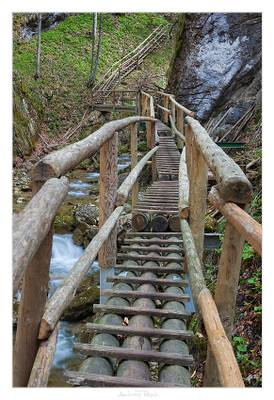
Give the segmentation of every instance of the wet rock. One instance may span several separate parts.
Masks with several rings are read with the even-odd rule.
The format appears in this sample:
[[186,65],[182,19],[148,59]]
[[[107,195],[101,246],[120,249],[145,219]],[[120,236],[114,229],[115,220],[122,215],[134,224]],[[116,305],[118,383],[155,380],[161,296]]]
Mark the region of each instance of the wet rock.
[[92,308],[93,304],[99,302],[100,291],[97,286],[99,282],[99,275],[100,274],[96,273],[90,276],[83,280],[83,281],[77,290],[76,294],[74,298],[70,304],[65,310],[62,316],[62,320],[71,321],[78,321],[87,317],[93,314]]
[[[176,53],[169,80],[169,90],[175,93],[177,100],[194,111],[197,117],[203,121],[207,120],[217,108],[222,107],[230,102],[229,107],[233,106],[228,116],[229,122],[224,123],[232,125],[241,117],[249,105],[244,103],[250,101],[250,98],[256,101],[256,95],[260,89],[260,78],[255,82],[261,68],[261,15],[254,13],[196,13],[185,15],[183,27],[178,37]],[[236,91],[237,95],[231,105],[231,98]],[[245,90],[250,86],[250,90]]]
[[95,225],[98,223],[99,211],[98,207],[95,205],[89,203],[87,204],[82,204],[78,205],[75,211],[75,217],[77,225],[85,223],[88,226]]

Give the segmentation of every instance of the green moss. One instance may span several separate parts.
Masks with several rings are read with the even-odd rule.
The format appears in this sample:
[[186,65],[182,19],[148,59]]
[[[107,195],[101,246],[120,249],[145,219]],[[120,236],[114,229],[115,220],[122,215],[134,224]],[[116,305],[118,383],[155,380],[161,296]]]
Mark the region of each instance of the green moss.
[[178,24],[176,32],[175,45],[172,56],[171,55],[170,66],[167,74],[168,76],[168,80],[170,79],[170,75],[172,72],[172,70],[174,62],[178,57],[181,50],[183,46],[183,35],[185,24],[185,14],[183,13],[184,14],[180,14],[178,20]]

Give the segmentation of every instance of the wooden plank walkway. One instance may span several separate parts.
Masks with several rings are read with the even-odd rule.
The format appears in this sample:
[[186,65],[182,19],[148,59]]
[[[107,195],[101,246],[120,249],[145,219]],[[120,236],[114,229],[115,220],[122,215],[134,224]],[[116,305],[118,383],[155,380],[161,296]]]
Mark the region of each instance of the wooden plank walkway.
[[157,121],[156,127],[159,138],[159,148],[156,158],[156,166],[158,178],[139,198],[133,211],[133,215],[145,214],[149,221],[146,231],[128,232],[117,256],[118,264],[114,267],[115,275],[106,280],[112,283],[112,288],[102,291],[107,300],[105,304],[94,305],[93,310],[98,313],[98,322],[86,324],[87,329],[95,334],[89,344],[76,344],[74,349],[87,356],[78,371],[67,371],[66,375],[69,382],[76,386],[127,386],[144,387],[173,386],[185,387],[190,386],[190,367],[193,361],[187,343],[193,334],[187,330],[187,321],[190,316],[186,305],[191,298],[188,278],[186,280],[181,234],[173,232],[178,212],[178,172],[180,156],[170,130],[167,126]]

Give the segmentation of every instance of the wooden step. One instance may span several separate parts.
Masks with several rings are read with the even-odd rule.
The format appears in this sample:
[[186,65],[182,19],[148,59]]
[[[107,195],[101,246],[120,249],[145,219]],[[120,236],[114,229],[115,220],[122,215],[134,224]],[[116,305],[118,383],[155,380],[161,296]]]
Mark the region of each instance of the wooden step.
[[[122,245],[121,248],[121,250],[126,252],[129,251],[135,251],[150,252],[169,253],[175,253],[182,254],[182,248],[178,249],[166,248],[158,246],[150,246],[152,247],[141,246],[135,245],[137,246],[128,246]],[[176,243],[172,243],[175,245],[176,245]]]
[[153,308],[147,309],[136,307],[120,307],[116,305],[115,306],[104,304],[93,304],[93,312],[116,313],[116,314],[128,316],[133,315],[143,315],[152,317],[171,318],[182,319],[184,320],[190,318],[191,315],[189,313],[185,313],[162,309]]
[[151,292],[133,291],[114,290],[112,289],[104,289],[106,290],[102,290],[102,295],[104,295],[108,297],[112,297],[133,298],[145,298],[156,299],[164,301],[173,301],[171,300],[183,302],[188,301],[189,301],[189,295],[184,294],[176,295],[178,294],[169,293],[155,292],[149,293]]
[[156,239],[150,238],[152,239],[124,239],[124,241],[123,242],[127,244],[138,244],[151,245],[151,244],[166,245],[173,244],[178,245],[182,245],[183,243],[183,241],[179,239],[175,241],[166,239]]
[[172,339],[183,339],[181,340],[189,339],[193,337],[193,332],[185,330],[170,330],[159,328],[134,328],[127,326],[121,326],[104,324],[90,323],[86,323],[86,329],[91,332],[98,333],[108,333],[117,335],[128,336],[156,337]]
[[140,207],[140,205],[138,208],[134,208],[135,213],[136,212],[140,211],[141,212],[145,212],[149,214],[153,213],[156,214],[172,214],[174,215],[179,213],[179,211],[173,210],[165,210],[158,208],[160,209],[155,208],[153,209],[149,209],[144,207]]
[[193,357],[190,355],[153,351],[134,349],[128,348],[107,346],[101,345],[95,345],[83,343],[75,343],[73,348],[82,354],[89,356],[110,357],[119,360],[131,360],[148,361],[152,361],[160,363],[164,363],[170,365],[174,365],[189,366],[193,364]]
[[165,256],[147,255],[132,255],[127,253],[127,254],[122,253],[118,253],[117,255],[117,259],[120,260],[129,260],[144,261],[148,261],[167,262],[174,262],[172,261],[179,262],[185,260],[181,257],[176,258],[176,257]]
[[99,374],[86,373],[82,372],[74,371],[65,371],[64,374],[68,380],[68,384],[69,383],[74,386],[82,386],[95,387],[99,386],[104,387],[156,387],[184,387],[183,385],[179,385],[163,382],[155,382],[147,380],[142,380],[125,377],[111,376]]
[[155,236],[153,237],[160,236],[158,237],[174,236],[179,237],[181,240],[182,234],[178,232],[138,232],[130,231],[126,233],[128,234],[126,235],[131,236]]
[[160,286],[161,286],[182,287],[187,285],[187,282],[183,280],[178,280],[164,279],[158,278],[160,279],[154,278],[156,279],[150,279],[139,277],[113,276],[115,277],[109,277],[107,278],[107,282],[121,283],[138,284],[142,285],[143,284],[150,284]]
[[116,265],[114,268],[117,270],[127,271],[146,272],[152,272],[165,274],[170,273],[176,272],[177,273],[184,273],[185,269],[181,267],[170,267],[150,266],[141,266],[139,265],[125,266],[122,264],[120,265]]

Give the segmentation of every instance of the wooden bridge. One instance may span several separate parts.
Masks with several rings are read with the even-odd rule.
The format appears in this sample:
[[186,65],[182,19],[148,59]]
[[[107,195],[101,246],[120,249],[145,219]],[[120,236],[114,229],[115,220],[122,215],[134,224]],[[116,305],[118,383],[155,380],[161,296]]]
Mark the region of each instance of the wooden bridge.
[[[204,386],[243,387],[244,383],[230,342],[233,324],[243,244],[247,241],[261,255],[261,226],[247,214],[247,209],[253,188],[241,169],[209,136],[206,131],[194,117],[194,113],[177,102],[173,95],[161,92],[154,96],[141,91],[136,98],[138,115],[106,123],[100,129],[81,141],[67,146],[46,156],[35,165],[32,172],[33,186],[33,198],[22,213],[16,216],[14,221],[13,278],[15,294],[23,280],[18,322],[14,352],[14,386],[46,387],[54,354],[59,320],[64,310],[71,301],[80,283],[98,255],[100,268],[100,303],[92,308],[97,314],[96,323],[86,323],[86,328],[94,334],[90,343],[75,343],[75,350],[87,356],[77,371],[65,371],[68,382],[75,386],[191,387],[190,371],[193,358],[189,351],[189,342],[194,334],[187,329],[189,317],[196,311],[203,322],[209,345],[204,375]],[[52,239],[52,223],[57,210],[68,192],[68,180],[64,175],[99,150],[100,153],[99,231],[69,273],[63,284],[57,289],[51,298],[47,298]],[[227,219],[214,299],[206,286],[203,273],[204,225],[207,200]],[[130,127],[131,147],[131,172],[119,188],[117,163],[118,131]],[[117,223],[131,192],[132,230],[128,231],[120,249],[117,253]],[[139,126],[145,122],[148,152],[140,161],[137,152]],[[139,195],[138,178],[145,165],[150,165],[152,181],[145,193]]]

